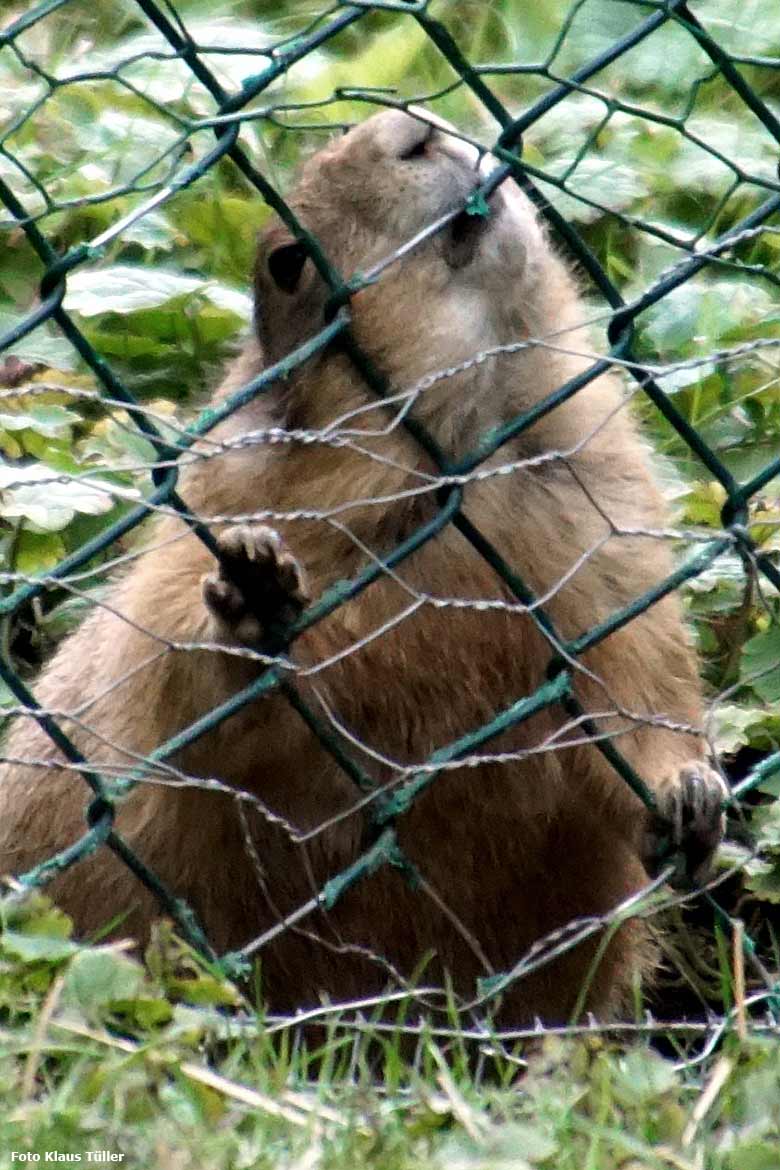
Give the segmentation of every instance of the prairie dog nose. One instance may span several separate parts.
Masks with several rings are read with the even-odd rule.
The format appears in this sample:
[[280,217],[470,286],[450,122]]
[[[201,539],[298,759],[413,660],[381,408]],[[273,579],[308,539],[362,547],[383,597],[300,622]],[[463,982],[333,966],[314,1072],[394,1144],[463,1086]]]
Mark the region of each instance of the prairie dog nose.
[[[424,111],[419,112],[425,116],[425,121],[400,110],[390,110],[379,115],[375,120],[375,131],[379,131],[380,148],[387,157],[403,160],[424,156],[428,145],[432,142],[437,131]],[[372,120],[365,124],[370,125]]]
[[435,127],[429,123],[406,115],[396,148],[397,157],[402,160],[412,159],[426,156],[437,135]]
[[473,146],[457,137],[451,124],[427,110],[411,106],[408,113],[401,110],[386,111],[364,125],[375,124],[375,130],[379,131],[382,152],[388,157],[404,161],[432,158],[439,152],[461,161],[469,167],[484,173],[480,164],[480,152]]
[[[410,106],[408,116],[419,115],[413,120],[422,126],[426,124],[429,132],[416,149],[420,154],[424,154],[428,146],[441,146],[445,153],[458,158],[478,172],[478,176],[484,180],[498,164],[489,152],[480,150],[475,146],[459,137],[456,128],[444,119],[428,110],[420,107]],[[426,119],[424,124],[419,119]]]

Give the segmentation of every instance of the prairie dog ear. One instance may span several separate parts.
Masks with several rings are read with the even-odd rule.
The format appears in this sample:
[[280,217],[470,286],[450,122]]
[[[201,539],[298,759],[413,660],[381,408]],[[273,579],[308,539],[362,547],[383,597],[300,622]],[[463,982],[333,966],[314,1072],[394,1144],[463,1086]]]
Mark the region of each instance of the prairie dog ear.
[[302,243],[297,240],[289,240],[273,248],[268,255],[266,261],[269,274],[278,288],[289,294],[294,293],[298,285],[304,265],[307,259],[307,253]]
[[328,295],[328,287],[319,276],[313,263],[306,263],[309,258],[305,246],[284,224],[274,223],[261,238],[256,256],[254,284],[254,316],[255,330],[268,363],[276,361],[300,344],[304,337],[314,333],[322,326],[324,310]]

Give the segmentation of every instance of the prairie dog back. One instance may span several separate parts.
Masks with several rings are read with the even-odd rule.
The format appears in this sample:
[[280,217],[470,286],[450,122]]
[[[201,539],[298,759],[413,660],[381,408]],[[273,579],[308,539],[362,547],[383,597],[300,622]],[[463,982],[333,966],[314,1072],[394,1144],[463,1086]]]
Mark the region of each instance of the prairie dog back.
[[[402,425],[406,413],[422,422],[451,460],[461,458],[488,433],[538,403],[589,364],[583,309],[569,272],[554,252],[525,196],[505,182],[491,197],[489,216],[474,215],[464,206],[483,174],[479,154],[438,123],[391,110],[368,120],[309,160],[289,203],[341,274],[370,271],[433,222],[454,213],[441,230],[404,252],[350,299],[351,333],[397,396],[383,408],[338,344],[322,351],[215,429],[182,476],[181,493],[193,511],[213,521],[221,562],[174,517],[150,524],[147,550],[78,631],[64,642],[34,690],[97,769],[126,768],[239,691],[264,668],[249,655],[331,585],[379,562],[438,512],[441,478],[432,460]],[[194,907],[216,949],[243,947],[283,921],[361,854],[375,836],[374,808],[435,753],[539,687],[554,650],[525,606],[452,524],[294,641],[287,678],[376,786],[363,794],[279,691],[246,706],[177,754],[175,775],[156,769],[117,807],[116,828],[139,856]],[[539,939],[581,916],[605,915],[647,881],[642,855],[648,822],[640,803],[559,706],[549,706],[496,737],[467,763],[440,773],[397,819],[398,840],[417,880],[387,864],[305,918],[305,930],[281,929],[262,951],[264,995],[276,1010],[362,995],[411,977],[427,954],[426,982],[450,980],[464,1000],[474,996],[478,977],[511,969]],[[616,380],[595,381],[505,445],[464,481],[462,511],[535,591],[563,638],[580,634],[648,589],[671,569],[664,542],[646,534],[665,525],[663,505]],[[720,781],[702,760],[700,688],[676,599],[668,596],[572,664],[575,693],[602,733],[618,734],[620,750],[657,791],[660,811],[696,805],[700,819],[677,817],[697,865],[703,865],[720,836]],[[0,780],[0,867],[19,874],[76,839],[84,826],[85,789],[32,717],[20,717],[7,739],[8,763]],[[260,241],[255,274],[257,335],[216,397],[288,353],[320,329],[330,290],[300,245],[279,222]],[[642,923],[630,922],[615,934],[593,973],[597,936],[518,981],[504,999],[506,1019],[566,1019],[587,976],[589,1009],[616,1013],[653,956]],[[107,848],[57,877],[52,891],[85,933],[126,909],[122,930],[144,939],[157,910],[151,896]]]

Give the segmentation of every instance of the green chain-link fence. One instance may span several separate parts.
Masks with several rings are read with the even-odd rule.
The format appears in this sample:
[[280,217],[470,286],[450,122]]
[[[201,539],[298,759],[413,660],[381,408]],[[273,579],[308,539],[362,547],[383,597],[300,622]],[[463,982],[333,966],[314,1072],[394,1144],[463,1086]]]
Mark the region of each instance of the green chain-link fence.
[[[216,555],[214,538],[177,493],[178,459],[225,418],[339,336],[359,370],[378,395],[386,393],[382,378],[349,339],[349,298],[363,286],[360,277],[335,272],[318,242],[306,234],[267,175],[285,164],[284,145],[295,124],[316,135],[329,121],[317,121],[336,102],[377,106],[446,99],[453,93],[473,115],[493,120],[479,141],[501,164],[483,184],[483,196],[503,181],[516,182],[537,204],[560,244],[580,268],[601,308],[607,307],[609,351],[546,400],[483,437],[475,450],[456,463],[411,418],[404,423],[440,469],[438,514],[401,543],[383,564],[370,563],[358,576],[327,591],[287,630],[287,644],[453,524],[504,581],[515,598],[527,605],[535,600],[518,573],[460,511],[462,483],[504,445],[611,368],[618,367],[637,383],[642,396],[662,418],[666,446],[684,447],[714,485],[722,523],[665,582],[569,643],[558,636],[541,606],[529,611],[551,645],[548,682],[472,733],[441,749],[373,809],[373,843],[311,900],[232,960],[243,959],[381,866],[407,864],[398,843],[395,825],[419,794],[435,782],[438,768],[475,752],[508,728],[554,703],[581,720],[584,732],[594,732],[571,691],[567,665],[667,594],[706,575],[723,557],[735,557],[774,596],[780,581],[771,543],[762,542],[751,523],[750,509],[780,472],[771,432],[760,463],[741,473],[719,452],[718,434],[695,425],[695,413],[678,406],[672,378],[772,346],[772,335],[745,332],[737,345],[711,346],[700,358],[681,345],[666,366],[651,363],[636,345],[636,329],[662,304],[713,271],[744,276],[772,294],[778,280],[765,258],[750,250],[770,236],[780,207],[780,183],[772,159],[780,145],[780,113],[772,96],[780,78],[780,61],[738,48],[750,39],[747,30],[721,26],[707,6],[673,0],[581,1],[561,10],[542,59],[527,61],[496,6],[502,60],[488,64],[471,57],[465,30],[445,5],[406,1],[289,10],[289,23],[257,47],[247,41],[246,22],[232,40],[227,14],[218,45],[202,39],[197,21],[183,19],[172,3],[127,0],[117,10],[135,31],[121,51],[76,67],[57,61],[56,33],[70,13],[75,23],[88,19],[77,0],[48,0],[16,14],[0,35],[0,52],[15,83],[0,146],[0,196],[8,249],[25,248],[38,272],[39,297],[0,337],[0,354],[19,354],[22,369],[39,334],[52,343],[54,325],[87,369],[111,409],[121,408],[156,456],[146,497],[32,576],[19,562],[8,564],[0,608],[5,630],[31,603],[77,579],[80,572],[157,509],[174,509]],[[230,183],[249,183],[300,239],[332,292],[328,322],[308,343],[197,418],[184,435],[158,423],[159,416],[130,387],[125,356],[114,335],[89,333],[83,297],[74,308],[66,297],[81,273],[98,269],[121,242],[153,239],[159,212],[203,188],[232,165]],[[235,697],[153,751],[147,762],[119,780],[96,774],[61,729],[54,714],[36,706],[34,682],[27,686],[17,668],[8,636],[3,639],[0,675],[16,703],[31,712],[93,791],[88,823],[81,840],[21,879],[33,886],[78,863],[98,848],[112,850],[155,894],[184,935],[208,954],[210,943],[187,907],[133,853],[114,827],[115,804],[154,766],[169,759],[241,707],[278,687],[361,791],[373,786],[336,730],[288,682],[283,668],[272,664]],[[29,145],[52,128],[48,110],[73,91],[112,94],[112,118],[126,100],[147,105],[168,129],[163,141],[151,145],[137,164],[95,179],[95,190],[80,190],[63,162],[59,170]],[[641,148],[658,154],[660,173],[681,142],[691,153],[681,165],[717,167],[700,207],[654,215],[651,192],[645,205],[621,199],[621,184],[632,181],[630,166],[606,167],[606,182],[581,183],[583,174],[611,134],[630,128]],[[395,54],[404,37],[434,59],[447,79],[437,88],[406,93],[402,75],[382,78],[397,90],[336,86],[326,97],[295,87],[296,69],[331,52],[338,81],[350,82],[350,52],[358,45],[393,44]],[[614,80],[647,68],[646,46],[658,45],[662,73],[668,59],[693,70],[666,109],[653,100],[642,101]],[[739,160],[740,134],[729,143],[709,140],[696,126],[701,94],[714,85],[734,126],[760,140],[760,166]],[[645,287],[625,297],[625,242],[637,237],[657,247],[665,262],[649,273]],[[549,165],[533,134],[555,124],[554,134],[568,133],[560,112],[578,129],[563,168]],[[653,795],[608,738],[593,734],[598,747],[641,799],[652,808]],[[780,770],[780,751],[769,752],[735,788],[739,798]],[[587,243],[594,217],[611,216],[621,246],[612,250]],[[26,391],[7,361],[4,397],[17,408]],[[12,460],[5,464],[4,491],[30,485],[22,472],[14,479]],[[52,474],[52,482],[79,482],[78,470]],[[69,392],[95,402],[75,376]],[[78,42],[67,42],[78,66]],[[47,389],[31,380],[30,395]]]

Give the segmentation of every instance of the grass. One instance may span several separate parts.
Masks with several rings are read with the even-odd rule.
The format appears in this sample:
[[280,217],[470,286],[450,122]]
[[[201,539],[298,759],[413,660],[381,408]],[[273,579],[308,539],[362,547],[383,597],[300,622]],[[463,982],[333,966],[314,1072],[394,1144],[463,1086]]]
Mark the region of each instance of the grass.
[[[69,923],[39,896],[0,905],[0,1167],[59,1162],[137,1167],[413,1170],[777,1170],[780,1165],[780,1055],[775,1026],[762,1018],[773,991],[748,989],[730,945],[703,915],[693,937],[684,922],[675,934],[674,1019],[658,1025],[642,1013],[619,1032],[590,1027],[518,1037],[476,1036],[453,1019],[446,1029],[389,1027],[378,1022],[376,1004],[323,1010],[320,1032],[302,1034],[300,1021],[272,1019],[163,931],[145,958],[122,946],[80,946],[71,941]],[[777,145],[680,25],[674,23],[549,110],[527,133],[523,157],[553,203],[583,235],[627,299],[639,294],[702,239],[706,244],[759,203],[775,181]],[[58,8],[0,52],[0,88],[14,115],[0,154],[0,172],[61,253],[100,237],[209,147],[212,107],[182,61],[164,56],[137,4],[108,0]],[[185,417],[251,316],[246,286],[255,234],[269,214],[257,194],[222,163],[118,234],[70,275],[67,305],[85,335],[155,415]],[[737,476],[748,477],[775,456],[780,432],[776,293],[777,227],[755,236],[639,318],[638,339],[644,357],[670,364],[661,384]],[[104,498],[51,485],[51,470],[103,475],[123,489],[144,481],[152,452],[120,412],[100,404],[96,380],[48,322],[16,348],[29,377],[0,416],[0,469],[20,461],[45,472],[42,490],[0,493],[0,551],[10,572],[42,573],[116,517]],[[408,14],[377,13],[292,71],[270,96],[288,109],[244,124],[241,137],[262,170],[285,190],[298,158],[321,143],[330,125],[366,115],[366,103],[335,101],[336,87],[396,87],[404,96],[436,94],[453,78]],[[431,6],[512,113],[519,113],[649,13],[653,4],[441,0]],[[724,558],[692,585],[688,599],[712,692],[730,700],[713,706],[716,743],[722,753],[772,751],[780,742],[778,597],[767,585],[755,597],[737,558]],[[188,0],[178,6],[201,44],[246,47],[304,30],[325,3]],[[772,0],[721,0],[692,7],[725,47],[756,57],[739,68],[764,99],[776,104],[780,39]],[[642,418],[655,445],[671,460],[679,523],[718,533],[723,494],[673,430],[646,403]],[[731,900],[747,915],[746,889],[765,966],[779,966],[772,922],[780,892],[780,809],[770,804],[751,820],[763,853]],[[53,595],[34,612],[4,623],[3,639],[28,673],[83,613],[89,601]],[[11,228],[0,251],[0,332],[22,321],[35,301],[41,269],[19,229]],[[752,505],[751,532],[763,553],[777,555],[780,508],[775,480]],[[470,92],[458,85],[432,106],[465,127],[482,124],[485,142],[494,130]],[[266,62],[247,53],[206,54],[228,89]],[[727,359],[722,352],[760,340],[767,346]],[[393,1008],[407,1021],[416,1018],[412,999]],[[733,188],[729,157],[746,177]],[[80,70],[72,84],[47,83]],[[12,2],[12,18],[31,6]]]
[[616,1031],[589,1022],[572,1029],[542,1029],[514,1035],[463,1030],[463,1025],[415,1024],[414,996],[392,1005],[399,1023],[380,1023],[378,1001],[322,1008],[301,1018],[267,1018],[163,928],[141,964],[126,944],[83,946],[70,941],[70,922],[40,895],[4,900],[0,963],[0,1167],[48,1161],[89,1163],[91,1151],[107,1151],[129,1167],[296,1170],[527,1170],[532,1167],[568,1170],[776,1170],[780,1162],[780,1052],[774,1027],[747,1019],[751,1004],[732,980],[733,1012],[698,1024],[659,1025],[646,1016]]

